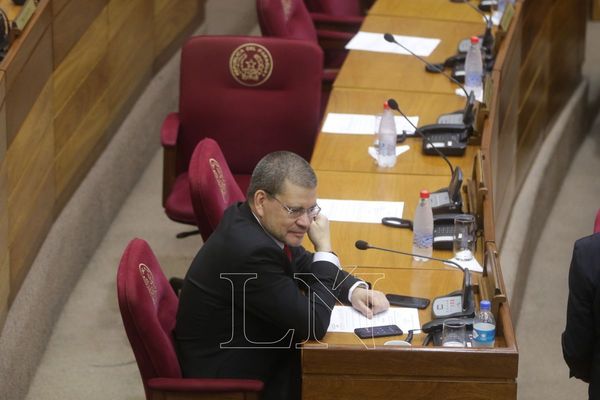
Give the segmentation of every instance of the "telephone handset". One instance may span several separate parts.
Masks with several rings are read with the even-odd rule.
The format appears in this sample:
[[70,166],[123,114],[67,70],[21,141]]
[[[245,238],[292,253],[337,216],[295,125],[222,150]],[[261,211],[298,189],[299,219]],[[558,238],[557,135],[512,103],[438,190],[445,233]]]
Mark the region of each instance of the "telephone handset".
[[434,216],[433,247],[434,249],[445,250],[453,250],[454,218],[461,213],[449,213],[447,214],[439,214]]

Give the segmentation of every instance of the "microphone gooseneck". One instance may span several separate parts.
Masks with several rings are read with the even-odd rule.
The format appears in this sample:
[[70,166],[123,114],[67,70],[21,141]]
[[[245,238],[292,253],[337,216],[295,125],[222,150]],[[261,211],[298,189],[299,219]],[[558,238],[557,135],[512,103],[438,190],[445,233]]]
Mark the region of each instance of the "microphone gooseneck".
[[437,71],[448,79],[452,82],[458,85],[468,99],[469,94],[464,86],[454,78],[446,73],[438,67],[430,63],[397,41],[393,35],[389,33],[384,33],[384,38],[387,42],[396,44],[397,45],[425,64],[427,66],[433,70]]
[[389,249],[373,246],[367,242],[362,240],[357,240],[355,243],[355,247],[360,250],[374,249],[394,253],[410,256],[424,258],[445,263],[452,265],[456,267],[465,273],[468,273],[468,269],[463,268],[462,266],[455,262],[451,260],[444,259],[426,256],[414,254],[412,253]]
[[416,126],[410,120],[400,109],[398,104],[396,100],[390,97],[387,101],[389,107],[394,110],[401,114],[410,125],[414,128],[416,133],[426,142],[434,149],[434,151],[444,159],[448,165],[452,176],[454,173],[454,168],[447,157],[438,149],[426,135],[422,134]]
[[475,6],[468,0],[464,0],[463,3],[467,4],[470,7],[483,17],[486,22],[486,29],[483,38],[482,42],[482,46],[490,50],[491,51],[493,47],[494,41],[493,32],[492,34],[493,23],[490,17],[485,14],[485,13]]

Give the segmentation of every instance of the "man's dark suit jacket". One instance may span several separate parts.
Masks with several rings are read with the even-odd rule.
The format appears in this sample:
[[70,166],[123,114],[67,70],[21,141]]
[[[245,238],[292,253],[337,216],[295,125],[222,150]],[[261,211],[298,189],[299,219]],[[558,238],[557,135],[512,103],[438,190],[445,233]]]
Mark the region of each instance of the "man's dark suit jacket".
[[332,309],[337,299],[347,302],[348,290],[358,280],[327,261],[312,262],[313,255],[302,247],[292,248],[292,262],[273,239],[264,231],[252,213],[247,203],[238,203],[227,209],[219,225],[195,257],[186,276],[180,296],[175,333],[178,354],[184,377],[222,377],[262,379],[265,383],[265,398],[296,398],[300,392],[300,370],[299,351],[295,345],[309,339],[321,338],[326,332]]
[[562,346],[564,358],[570,369],[570,375],[589,383],[589,399],[600,399],[600,233],[579,239],[575,242],[569,274],[569,292],[566,328],[562,336]]

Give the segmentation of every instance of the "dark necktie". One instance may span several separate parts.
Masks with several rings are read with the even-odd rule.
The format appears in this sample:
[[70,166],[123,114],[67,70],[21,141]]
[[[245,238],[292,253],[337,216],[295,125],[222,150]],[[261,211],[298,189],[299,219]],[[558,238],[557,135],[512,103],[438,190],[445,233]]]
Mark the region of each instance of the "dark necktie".
[[290,262],[292,261],[292,254],[291,250],[287,244],[285,244],[283,250],[287,257]]

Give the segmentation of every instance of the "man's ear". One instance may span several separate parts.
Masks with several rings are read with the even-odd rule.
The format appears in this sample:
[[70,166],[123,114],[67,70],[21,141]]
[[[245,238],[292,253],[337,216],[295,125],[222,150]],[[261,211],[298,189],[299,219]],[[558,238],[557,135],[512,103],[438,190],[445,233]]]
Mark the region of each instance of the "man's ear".
[[265,212],[264,207],[265,203],[267,199],[267,195],[265,191],[261,190],[258,190],[254,193],[253,200],[255,214],[259,217],[263,217]]

